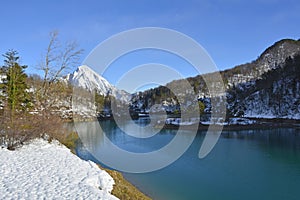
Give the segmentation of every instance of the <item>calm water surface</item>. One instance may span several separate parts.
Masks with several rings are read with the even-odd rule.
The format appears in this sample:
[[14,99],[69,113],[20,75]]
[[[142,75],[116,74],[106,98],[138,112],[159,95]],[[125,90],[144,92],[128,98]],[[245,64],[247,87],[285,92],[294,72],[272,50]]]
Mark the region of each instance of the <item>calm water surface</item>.
[[[125,173],[124,176],[142,191],[150,196],[154,199],[170,200],[231,199],[271,199],[273,200],[300,199],[300,129],[288,129],[259,130],[224,131],[221,137],[213,150],[208,156],[203,159],[198,159],[198,152],[206,132],[198,132],[197,136],[190,148],[185,152],[181,158],[169,166],[163,169],[154,172],[141,174],[133,174]],[[125,134],[111,121],[104,121],[100,123],[107,136],[118,146],[129,151],[136,152],[147,152],[159,149],[171,141],[176,133],[176,130],[163,130],[158,134],[150,138],[144,139],[137,139]],[[103,133],[99,127],[99,122],[83,122],[77,128],[85,132],[84,138],[86,147],[95,154],[100,151],[103,144]],[[88,159],[101,163],[90,154],[85,147],[78,145],[77,150],[77,154],[84,159]],[[135,122],[142,126],[148,123],[147,119],[140,119]],[[130,130],[130,125],[124,120],[123,129]],[[141,126],[141,134],[148,134],[143,132]],[[187,131],[186,137],[189,137],[189,132]]]

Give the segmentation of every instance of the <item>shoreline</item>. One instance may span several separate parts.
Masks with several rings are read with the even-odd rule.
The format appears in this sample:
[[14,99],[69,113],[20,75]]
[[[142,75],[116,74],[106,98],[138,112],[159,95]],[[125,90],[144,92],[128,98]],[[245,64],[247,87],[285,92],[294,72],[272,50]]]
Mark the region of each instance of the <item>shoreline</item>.
[[[149,200],[153,199],[141,191],[133,184],[127,180],[121,172],[114,170],[109,169],[102,167],[99,163],[95,162],[99,169],[101,169],[105,171],[112,177],[115,182],[114,186],[113,184],[113,189],[111,193],[112,194],[121,200],[130,200],[134,199],[145,200]],[[75,155],[80,159],[85,160],[78,156],[75,149],[76,149],[77,144],[82,142],[79,137],[73,137],[73,140],[68,142],[70,143],[68,144],[72,144],[71,147],[75,147],[76,148],[71,148],[69,147],[71,146],[67,146],[61,142],[64,145]]]
[[[207,131],[209,127],[212,127],[211,131],[212,129],[213,131],[214,127],[218,129],[216,130],[229,131],[249,130],[261,129],[265,129],[284,128],[289,128],[300,129],[300,126],[298,125],[286,124],[278,124],[280,125],[274,124],[261,124],[241,125],[216,125],[212,124],[211,126],[209,125],[202,125],[200,124],[197,128],[197,125],[188,125],[180,126],[181,129],[184,130],[192,130],[203,131]],[[180,129],[178,125],[167,124],[162,127],[158,127],[156,128],[161,128],[165,130],[176,130]]]
[[280,119],[276,118],[276,119],[255,118],[245,118],[248,119],[255,120],[256,122],[257,123],[243,125],[239,124],[224,125],[214,124],[208,125],[210,124],[204,124],[182,125],[166,124],[158,126],[157,127],[157,128],[161,128],[167,130],[178,130],[179,128],[183,130],[193,130],[197,129],[197,131],[207,131],[209,127],[212,127],[212,131],[214,127],[218,130],[227,131],[249,130],[254,129],[263,129],[284,128],[289,128],[300,129],[300,120],[294,119]]
[[105,171],[114,179],[115,183],[115,184],[113,187],[112,194],[117,197],[121,200],[130,200],[134,199],[145,200],[151,200],[152,198],[147,195],[139,190],[136,186],[127,180],[121,172],[114,170],[108,169],[103,167],[99,164],[96,165],[101,169]]

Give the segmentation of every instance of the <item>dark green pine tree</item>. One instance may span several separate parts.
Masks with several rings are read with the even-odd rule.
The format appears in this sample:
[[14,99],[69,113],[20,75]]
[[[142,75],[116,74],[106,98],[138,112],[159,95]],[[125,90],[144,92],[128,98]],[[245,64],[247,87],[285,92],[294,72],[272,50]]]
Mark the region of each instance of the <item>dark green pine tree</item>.
[[9,50],[8,52],[3,55],[5,59],[4,62],[4,67],[6,78],[3,82],[2,85],[3,91],[6,97],[7,101],[7,105],[9,109],[13,112],[20,112],[26,110],[27,107],[29,103],[29,97],[26,89],[28,89],[26,82],[27,76],[24,71],[27,67],[26,65],[20,65],[18,61],[19,61],[19,59],[18,52],[14,50]]
[[27,86],[26,82],[27,76],[24,71],[27,66],[19,64],[19,59],[18,52],[14,50],[10,50],[4,54],[4,66],[1,68],[4,72],[4,78],[0,84],[0,88],[2,92],[1,99],[3,106],[3,113],[5,120],[6,128],[6,132],[9,139],[10,137],[9,143],[8,141],[9,146],[13,146],[15,142],[16,136],[18,132],[23,132],[20,129],[20,119],[24,119],[27,111],[30,104],[29,97],[27,90]]

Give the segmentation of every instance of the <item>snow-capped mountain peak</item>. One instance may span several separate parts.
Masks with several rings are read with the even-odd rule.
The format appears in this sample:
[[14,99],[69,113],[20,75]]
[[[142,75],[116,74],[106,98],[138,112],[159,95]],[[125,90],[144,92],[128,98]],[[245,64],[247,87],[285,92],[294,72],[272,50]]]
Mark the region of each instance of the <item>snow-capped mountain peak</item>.
[[69,75],[69,82],[73,85],[83,88],[90,91],[96,90],[99,94],[105,95],[113,90],[113,87],[109,82],[86,65],[81,65],[83,66],[79,66],[75,72]]
[[98,94],[105,95],[109,94],[113,96],[122,101],[128,101],[130,98],[130,94],[122,90],[117,89],[117,88],[112,85],[104,78],[89,67],[85,65],[83,65],[78,67],[76,71],[75,70],[72,74],[68,74],[66,78],[68,82],[75,86],[83,88],[89,91],[91,91],[95,90]]

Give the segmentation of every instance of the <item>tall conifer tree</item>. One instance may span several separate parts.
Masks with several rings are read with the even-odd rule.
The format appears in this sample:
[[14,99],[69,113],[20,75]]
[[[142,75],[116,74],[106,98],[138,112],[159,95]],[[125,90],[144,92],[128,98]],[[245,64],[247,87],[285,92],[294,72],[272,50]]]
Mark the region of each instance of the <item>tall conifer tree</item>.
[[24,71],[28,67],[25,65],[20,65],[19,60],[18,52],[14,50],[10,50],[4,54],[4,67],[3,65],[4,77],[0,85],[0,87],[2,92],[1,99],[3,106],[3,110],[2,114],[6,125],[5,124],[6,133],[9,139],[8,147],[15,145],[15,140],[19,133],[22,132],[20,124],[18,119],[26,117],[26,112],[29,105],[29,96],[27,92],[27,86],[26,82],[27,76]]

